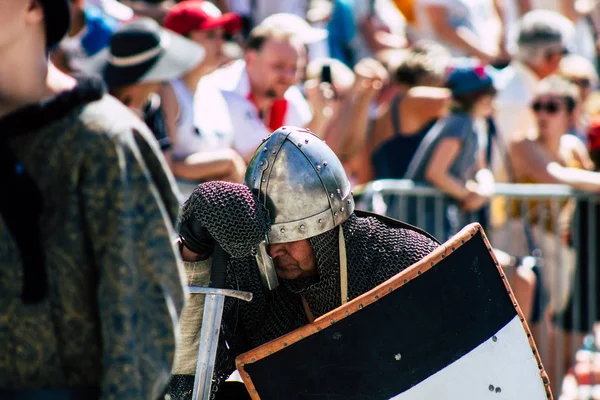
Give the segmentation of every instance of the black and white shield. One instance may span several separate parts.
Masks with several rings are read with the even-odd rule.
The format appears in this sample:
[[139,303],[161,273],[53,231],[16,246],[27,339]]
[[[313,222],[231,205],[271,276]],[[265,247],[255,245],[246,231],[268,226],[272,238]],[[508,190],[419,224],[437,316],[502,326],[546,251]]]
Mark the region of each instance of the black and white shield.
[[509,399],[514,400],[543,400],[552,398],[548,380],[529,330],[502,271],[480,226],[472,223],[429,256],[381,285],[304,327],[242,355],[237,358],[237,368],[253,399],[272,400],[289,399],[368,400],[451,400]]

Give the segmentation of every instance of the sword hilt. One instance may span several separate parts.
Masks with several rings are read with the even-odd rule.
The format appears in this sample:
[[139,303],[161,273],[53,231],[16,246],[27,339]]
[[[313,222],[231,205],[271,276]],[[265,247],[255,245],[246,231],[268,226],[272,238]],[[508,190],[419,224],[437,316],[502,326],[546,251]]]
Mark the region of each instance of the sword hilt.
[[253,293],[244,291],[240,291],[229,289],[224,289],[208,287],[202,287],[192,286],[188,288],[190,293],[194,294],[215,295],[219,295],[227,297],[231,297],[239,299],[247,302],[251,301],[253,297]]

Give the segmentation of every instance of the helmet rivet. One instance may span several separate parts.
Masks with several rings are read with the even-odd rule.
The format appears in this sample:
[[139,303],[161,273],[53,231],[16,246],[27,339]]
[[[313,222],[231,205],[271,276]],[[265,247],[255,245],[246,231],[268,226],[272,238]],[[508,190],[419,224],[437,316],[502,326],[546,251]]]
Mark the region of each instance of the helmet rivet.
[[259,165],[262,166],[264,165],[264,161],[261,161]]
[[332,192],[330,195],[330,198],[333,198],[334,196],[334,195]]
[[305,225],[303,224],[301,224],[300,227],[301,230],[304,230],[305,229]]
[[309,142],[309,140],[307,139],[305,139],[305,144],[308,144]]
[[276,151],[274,150],[273,149],[272,154],[276,154]]
[[267,152],[268,150],[266,146],[264,149],[263,147],[263,152]]
[[298,143],[298,147],[302,147],[302,143]]
[[285,232],[285,228],[281,228],[280,232],[283,233]]
[[340,212],[343,212],[344,211],[344,207],[341,207],[340,210]]
[[266,178],[263,178],[262,181],[263,183],[266,182]]
[[322,219],[320,219],[319,218],[318,223],[322,223]]
[[319,172],[321,170],[321,166],[318,165],[316,168]]
[[350,194],[353,195],[354,195],[353,191],[351,191]]
[[337,192],[339,195],[341,192],[341,191],[338,187]]
[[325,160],[323,163],[324,166],[327,166],[328,164],[327,160],[326,162]]
[[337,217],[338,215],[338,214],[336,211],[334,214],[334,217]]
[[347,203],[350,204],[351,204],[351,200],[347,200]]

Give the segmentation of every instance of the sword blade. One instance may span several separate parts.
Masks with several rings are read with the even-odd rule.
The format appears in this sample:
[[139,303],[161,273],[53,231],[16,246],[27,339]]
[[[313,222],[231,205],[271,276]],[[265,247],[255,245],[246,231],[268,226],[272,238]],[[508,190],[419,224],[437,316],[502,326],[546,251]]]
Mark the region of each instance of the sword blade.
[[209,294],[205,298],[201,333],[198,351],[198,357],[195,376],[193,394],[193,400],[210,400],[212,381],[219,338],[224,303],[225,297],[221,295]]

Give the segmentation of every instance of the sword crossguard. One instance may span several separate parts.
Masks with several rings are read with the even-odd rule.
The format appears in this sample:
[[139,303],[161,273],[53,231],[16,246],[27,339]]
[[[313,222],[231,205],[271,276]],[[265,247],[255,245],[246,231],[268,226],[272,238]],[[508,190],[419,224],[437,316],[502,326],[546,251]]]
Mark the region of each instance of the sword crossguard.
[[187,288],[191,291],[189,292],[194,294],[215,295],[219,295],[227,297],[231,297],[239,299],[247,302],[251,301],[253,297],[253,293],[244,291],[240,291],[229,289],[222,289],[218,288],[204,287],[191,286]]

